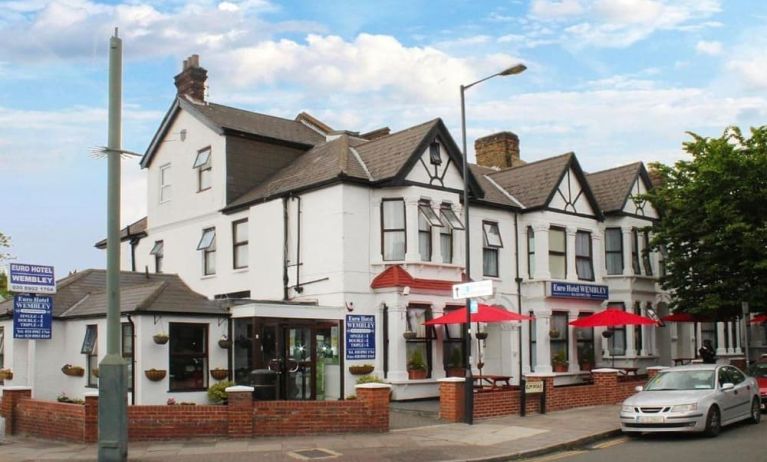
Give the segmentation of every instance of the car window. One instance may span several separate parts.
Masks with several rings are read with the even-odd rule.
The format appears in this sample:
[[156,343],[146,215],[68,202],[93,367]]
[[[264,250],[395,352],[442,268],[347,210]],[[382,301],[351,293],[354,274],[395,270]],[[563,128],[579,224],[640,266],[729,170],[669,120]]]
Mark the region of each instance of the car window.
[[767,377],[767,363],[758,363],[751,366],[749,370],[749,375],[756,377]]
[[734,383],[731,378],[727,367],[721,367],[718,371],[718,379],[720,388],[723,384],[728,383]]
[[728,367],[728,372],[732,381],[735,385],[742,383],[745,379],[745,376],[738,369],[730,367]]
[[645,388],[646,391],[677,390],[714,389],[715,376],[713,370],[687,370],[685,371],[670,371],[660,373],[648,382]]

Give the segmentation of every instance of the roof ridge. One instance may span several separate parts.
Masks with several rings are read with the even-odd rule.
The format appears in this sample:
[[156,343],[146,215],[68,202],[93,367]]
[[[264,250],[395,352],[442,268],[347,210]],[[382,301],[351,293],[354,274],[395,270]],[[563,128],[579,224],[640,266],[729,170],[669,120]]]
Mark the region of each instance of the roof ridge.
[[614,167],[589,173],[586,173],[586,176],[588,176],[605,173],[616,170],[636,165],[638,169],[638,167],[644,163],[641,161],[638,161],[627,164],[621,165]]
[[543,162],[550,161],[563,157],[571,157],[576,154],[572,151],[568,151],[568,152],[554,156],[545,158],[519,165],[510,167],[506,169],[500,170],[495,173],[503,172],[511,170],[522,169],[526,167],[535,165],[539,164]]
[[431,124],[437,123],[441,120],[438,116],[437,118],[415,125],[411,126],[385,136],[364,142],[357,146],[357,148],[367,146],[377,142],[390,139],[390,138],[404,133],[410,130],[412,130]]
[[199,106],[216,106],[228,109],[257,115],[270,118],[277,119],[282,121],[289,122],[299,125],[305,126],[299,122],[295,120],[264,113],[254,111],[221,104],[211,102],[203,104],[187,101],[194,105]]
[[157,286],[148,297],[147,297],[140,303],[136,306],[135,311],[139,311],[144,309],[152,305],[152,304],[167,287],[168,285],[167,281],[160,281],[159,284],[154,284]]

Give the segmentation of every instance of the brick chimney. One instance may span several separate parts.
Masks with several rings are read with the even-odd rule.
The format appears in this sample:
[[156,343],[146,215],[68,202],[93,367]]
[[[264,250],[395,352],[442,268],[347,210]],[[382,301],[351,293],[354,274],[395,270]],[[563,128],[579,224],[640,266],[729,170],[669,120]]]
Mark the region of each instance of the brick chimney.
[[207,77],[207,70],[199,66],[199,56],[195,54],[183,61],[183,67],[181,72],[174,77],[178,96],[186,95],[197,101],[201,102],[205,102],[205,84]]
[[517,135],[511,132],[505,131],[480,138],[475,141],[475,150],[477,163],[482,166],[504,169],[524,164],[520,158],[519,139]]

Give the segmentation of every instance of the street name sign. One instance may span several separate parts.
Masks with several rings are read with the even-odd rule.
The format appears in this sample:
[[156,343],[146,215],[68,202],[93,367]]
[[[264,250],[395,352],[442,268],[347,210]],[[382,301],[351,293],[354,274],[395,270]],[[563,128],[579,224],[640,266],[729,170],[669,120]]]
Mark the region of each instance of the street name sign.
[[26,339],[30,340],[47,339],[51,338],[53,299],[49,296],[43,296],[15,295],[13,302],[13,335],[14,339]]
[[525,382],[525,393],[530,394],[543,393],[544,389],[544,381],[533,381],[531,382]]
[[489,296],[493,294],[493,284],[492,280],[484,280],[480,281],[452,285],[454,299],[470,298],[486,296]]
[[56,283],[53,266],[37,265],[18,263],[10,263],[9,267],[8,290],[12,292],[44,294],[56,294]]

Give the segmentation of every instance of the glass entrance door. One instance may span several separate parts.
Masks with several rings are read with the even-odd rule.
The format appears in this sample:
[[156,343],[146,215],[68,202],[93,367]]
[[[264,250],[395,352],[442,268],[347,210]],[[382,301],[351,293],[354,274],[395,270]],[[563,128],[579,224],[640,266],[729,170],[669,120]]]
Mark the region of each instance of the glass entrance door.
[[289,400],[311,400],[316,399],[316,391],[315,387],[316,379],[316,360],[314,340],[312,336],[312,329],[308,327],[300,327],[286,326],[284,330],[283,370],[281,372],[283,398]]

